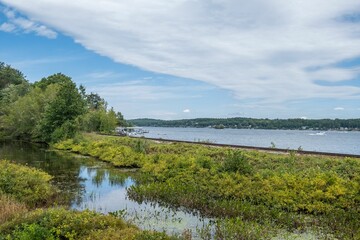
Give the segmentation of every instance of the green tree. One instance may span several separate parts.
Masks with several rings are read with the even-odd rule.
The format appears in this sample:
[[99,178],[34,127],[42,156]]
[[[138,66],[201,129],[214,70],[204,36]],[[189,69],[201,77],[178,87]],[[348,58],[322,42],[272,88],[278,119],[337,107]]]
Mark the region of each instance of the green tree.
[[132,125],[128,123],[124,118],[124,117],[121,112],[117,112],[116,115],[117,122],[117,126],[121,126],[126,127]]
[[58,91],[59,87],[58,85],[53,85],[44,90],[37,88],[32,88],[29,93],[24,96],[20,97],[15,101],[8,106],[6,114],[2,118],[1,132],[4,137],[11,138],[23,139],[32,140],[37,139],[40,135],[38,131],[39,127],[39,124],[43,117],[47,104],[52,101],[55,97]]
[[58,74],[54,74],[45,78],[42,78],[41,80],[34,83],[34,87],[38,87],[42,89],[46,89],[49,85],[54,84],[65,84],[71,82],[72,82],[71,78],[61,73],[56,73]]
[[[59,82],[59,90],[54,100],[49,103],[45,111],[44,116],[41,123],[40,131],[42,135],[43,140],[47,142],[53,140],[52,135],[58,127],[64,131],[71,129],[72,133],[74,127],[68,127],[71,125],[75,124],[75,119],[79,116],[85,113],[85,104],[78,89],[77,90],[76,84],[72,81],[70,77],[63,75],[56,74],[48,78],[56,81],[54,82]],[[73,134],[70,132],[66,132],[60,133],[58,129],[56,134],[56,138],[61,138],[61,135],[70,137]],[[67,127],[60,128],[66,123]],[[57,80],[56,78],[60,78]]]
[[107,111],[103,108],[97,110],[91,109],[85,114],[81,117],[81,130],[89,132],[99,132],[110,133],[114,131],[117,125],[117,120],[116,115],[113,109],[109,111]]
[[13,68],[9,65],[4,64],[6,63],[0,62],[0,90],[1,90],[7,87],[12,84],[16,85],[26,82],[25,75],[24,77],[23,73],[18,70]]
[[105,110],[107,105],[106,101],[97,94],[95,93],[91,93],[88,95],[86,95],[86,101],[89,109],[93,109],[97,110],[101,108],[105,108]]
[[101,132],[110,133],[114,131],[115,129],[117,124],[117,120],[115,111],[114,111],[112,107],[111,110],[101,115],[101,125],[100,130]]

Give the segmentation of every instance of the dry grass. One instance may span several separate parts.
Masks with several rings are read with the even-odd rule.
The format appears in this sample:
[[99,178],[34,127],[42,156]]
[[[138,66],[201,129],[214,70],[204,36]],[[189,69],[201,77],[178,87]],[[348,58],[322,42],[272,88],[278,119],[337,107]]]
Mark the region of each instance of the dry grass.
[[16,216],[24,213],[27,212],[27,208],[26,208],[25,204],[20,203],[9,197],[5,195],[0,194],[0,225]]

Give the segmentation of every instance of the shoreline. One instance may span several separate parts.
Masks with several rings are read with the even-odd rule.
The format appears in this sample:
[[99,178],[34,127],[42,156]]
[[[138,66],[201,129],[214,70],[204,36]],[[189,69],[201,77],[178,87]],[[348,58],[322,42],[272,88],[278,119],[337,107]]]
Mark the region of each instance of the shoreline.
[[[294,153],[304,155],[315,155],[324,156],[343,157],[360,158],[360,155],[356,154],[334,153],[329,152],[311,151],[295,149],[272,148],[270,147],[259,147],[243,145],[225,144],[215,143],[203,142],[199,142],[180,140],[169,139],[157,138],[142,137],[128,136],[128,137],[136,139],[140,139],[151,140],[157,142],[183,143],[192,144],[211,146],[218,147],[227,147],[240,149],[255,150],[268,152],[279,153]],[[99,135],[119,137],[125,137],[123,136],[110,134],[98,133]]]

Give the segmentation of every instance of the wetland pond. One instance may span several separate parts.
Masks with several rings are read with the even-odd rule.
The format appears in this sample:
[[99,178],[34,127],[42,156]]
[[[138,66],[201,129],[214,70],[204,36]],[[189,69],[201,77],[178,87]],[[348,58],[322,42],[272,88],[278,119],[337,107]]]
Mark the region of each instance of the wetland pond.
[[169,234],[175,235],[179,235],[186,230],[190,230],[195,240],[197,237],[197,229],[200,229],[209,224],[211,220],[206,218],[202,218],[197,214],[193,214],[181,210],[177,210],[162,206],[156,203],[139,203],[128,198],[127,193],[127,188],[136,184],[136,177],[138,173],[134,171],[121,169],[117,169],[107,164],[90,157],[85,157],[71,153],[49,150],[48,148],[33,144],[18,142],[0,142],[0,159],[6,159],[18,163],[41,169],[53,176],[53,182],[61,191],[61,201],[73,209],[81,210],[88,209],[103,213],[115,212],[126,220],[136,225],[142,229],[151,230],[164,231]]

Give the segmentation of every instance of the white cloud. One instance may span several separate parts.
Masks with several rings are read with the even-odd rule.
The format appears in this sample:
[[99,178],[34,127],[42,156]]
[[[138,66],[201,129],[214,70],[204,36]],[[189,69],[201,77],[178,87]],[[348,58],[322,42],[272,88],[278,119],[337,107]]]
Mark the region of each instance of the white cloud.
[[28,19],[21,17],[16,16],[15,12],[11,10],[6,9],[2,11],[8,19],[8,22],[2,23],[0,27],[0,31],[11,32],[35,33],[36,35],[43,36],[48,38],[53,39],[57,37],[57,33],[54,31],[45,26]]
[[190,113],[191,112],[190,109],[185,109],[184,108],[183,113]]
[[334,110],[337,111],[341,111],[346,110],[342,107],[335,107]]
[[148,102],[161,101],[169,99],[197,98],[198,96],[188,92],[197,88],[192,87],[182,86],[161,86],[147,85],[146,82],[139,80],[134,80],[115,84],[108,84],[98,85],[88,88],[88,92],[95,92],[99,94],[106,99],[110,98],[114,99],[119,98],[127,100],[125,101]]
[[[323,86],[316,84],[317,80],[336,82],[352,79],[359,75],[359,70],[336,67],[336,63],[360,56],[360,23],[343,21],[343,15],[356,13],[356,9],[360,9],[360,2],[356,0],[315,0],[311,1],[297,0],[290,1],[276,0],[215,0],[211,1],[203,0],[194,1],[184,0],[169,1],[165,0],[150,1],[146,0],[121,1],[111,0],[102,1],[94,0],[63,1],[47,0],[29,1],[25,0],[0,0],[2,2],[23,12],[33,19],[46,24],[74,38],[76,42],[98,53],[109,57],[118,62],[134,65],[144,69],[203,81],[234,92],[234,96],[240,99],[252,99],[255,104],[284,102],[289,100],[317,98],[347,99],[360,97],[360,88],[355,86]],[[16,22],[19,26],[31,28],[31,24]]]
[[15,30],[16,28],[16,26],[10,23],[2,23],[0,26],[0,31],[9,32],[11,32]]

